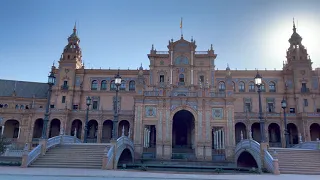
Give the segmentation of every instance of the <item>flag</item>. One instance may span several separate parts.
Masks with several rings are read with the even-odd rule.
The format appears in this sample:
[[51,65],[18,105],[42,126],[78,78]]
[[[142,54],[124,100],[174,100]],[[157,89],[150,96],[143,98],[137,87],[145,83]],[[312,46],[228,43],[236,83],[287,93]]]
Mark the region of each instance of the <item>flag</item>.
[[182,30],[182,17],[180,23],[180,27]]

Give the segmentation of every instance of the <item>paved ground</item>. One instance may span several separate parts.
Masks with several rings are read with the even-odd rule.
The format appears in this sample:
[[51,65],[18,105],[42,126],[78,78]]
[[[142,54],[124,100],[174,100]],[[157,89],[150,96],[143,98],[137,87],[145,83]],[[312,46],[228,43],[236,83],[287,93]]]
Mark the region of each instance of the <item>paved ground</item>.
[[164,173],[133,171],[124,171],[120,170],[116,171],[99,170],[95,169],[71,169],[67,168],[63,169],[49,168],[31,168],[9,167],[0,167],[0,180],[64,180],[109,180],[113,179],[118,180],[145,180],[149,179],[160,180],[179,180],[177,179],[186,180],[228,180],[238,179],[245,180],[271,180],[269,179],[276,180],[319,180],[320,176],[312,175],[273,175],[265,174],[267,175],[235,174],[226,174],[222,175],[212,174],[193,174],[171,173]]

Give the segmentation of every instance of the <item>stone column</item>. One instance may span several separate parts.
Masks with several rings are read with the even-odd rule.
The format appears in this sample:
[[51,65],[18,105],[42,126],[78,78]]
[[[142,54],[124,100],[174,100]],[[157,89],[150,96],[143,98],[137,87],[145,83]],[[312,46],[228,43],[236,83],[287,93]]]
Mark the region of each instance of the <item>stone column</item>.
[[143,136],[143,124],[142,120],[143,114],[143,107],[140,105],[136,105],[135,109],[135,113],[134,130],[135,134],[134,134],[133,138],[135,149],[134,154],[135,152],[135,158],[141,158],[143,150],[143,144],[142,140]]
[[1,134],[3,137],[4,131],[5,126],[3,125],[2,124]]
[[100,122],[98,125],[98,130],[97,139],[97,143],[101,143],[102,136],[102,132],[103,126]]
[[162,143],[163,137],[162,138],[163,134],[163,109],[161,108],[159,108],[159,118],[158,123],[156,127],[156,134],[157,132],[156,139],[156,158],[158,159],[163,158],[163,141]]

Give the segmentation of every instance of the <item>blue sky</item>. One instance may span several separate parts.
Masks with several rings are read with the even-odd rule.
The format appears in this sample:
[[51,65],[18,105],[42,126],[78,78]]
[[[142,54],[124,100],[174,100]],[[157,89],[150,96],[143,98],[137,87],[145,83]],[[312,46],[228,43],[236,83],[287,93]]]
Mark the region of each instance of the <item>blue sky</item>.
[[60,0],[50,1],[32,0],[28,1],[22,0],[2,0],[0,4],[0,79],[11,79],[46,82],[48,73],[53,61],[57,62],[67,41],[67,37],[72,33],[74,22],[77,21],[78,34],[81,40],[80,44],[83,52],[83,59],[87,68],[109,68],[136,69],[142,63],[146,69],[150,63],[147,57],[153,43],[158,51],[167,51],[168,40],[172,38],[176,40],[180,38],[180,18],[183,17],[183,33],[185,39],[190,40],[192,35],[196,41],[198,51],[207,50],[212,43],[217,55],[216,68],[225,69],[228,62],[232,69],[266,69],[281,69],[286,54],[286,50],[289,46],[288,40],[292,33],[292,20],[294,16],[297,22],[298,32],[303,38],[303,43],[307,48],[313,62],[313,67],[320,67],[320,30],[320,0],[197,0],[150,0],[146,1],[120,0],[115,1],[103,0],[88,1],[80,0]]

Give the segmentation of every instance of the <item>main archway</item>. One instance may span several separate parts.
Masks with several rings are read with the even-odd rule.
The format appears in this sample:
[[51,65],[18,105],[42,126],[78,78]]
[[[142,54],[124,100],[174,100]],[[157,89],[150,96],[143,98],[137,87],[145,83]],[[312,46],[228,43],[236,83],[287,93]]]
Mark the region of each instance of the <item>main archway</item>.
[[172,153],[194,153],[194,148],[195,128],[195,119],[193,115],[190,111],[185,110],[181,110],[177,112],[176,112],[173,117],[172,132]]

